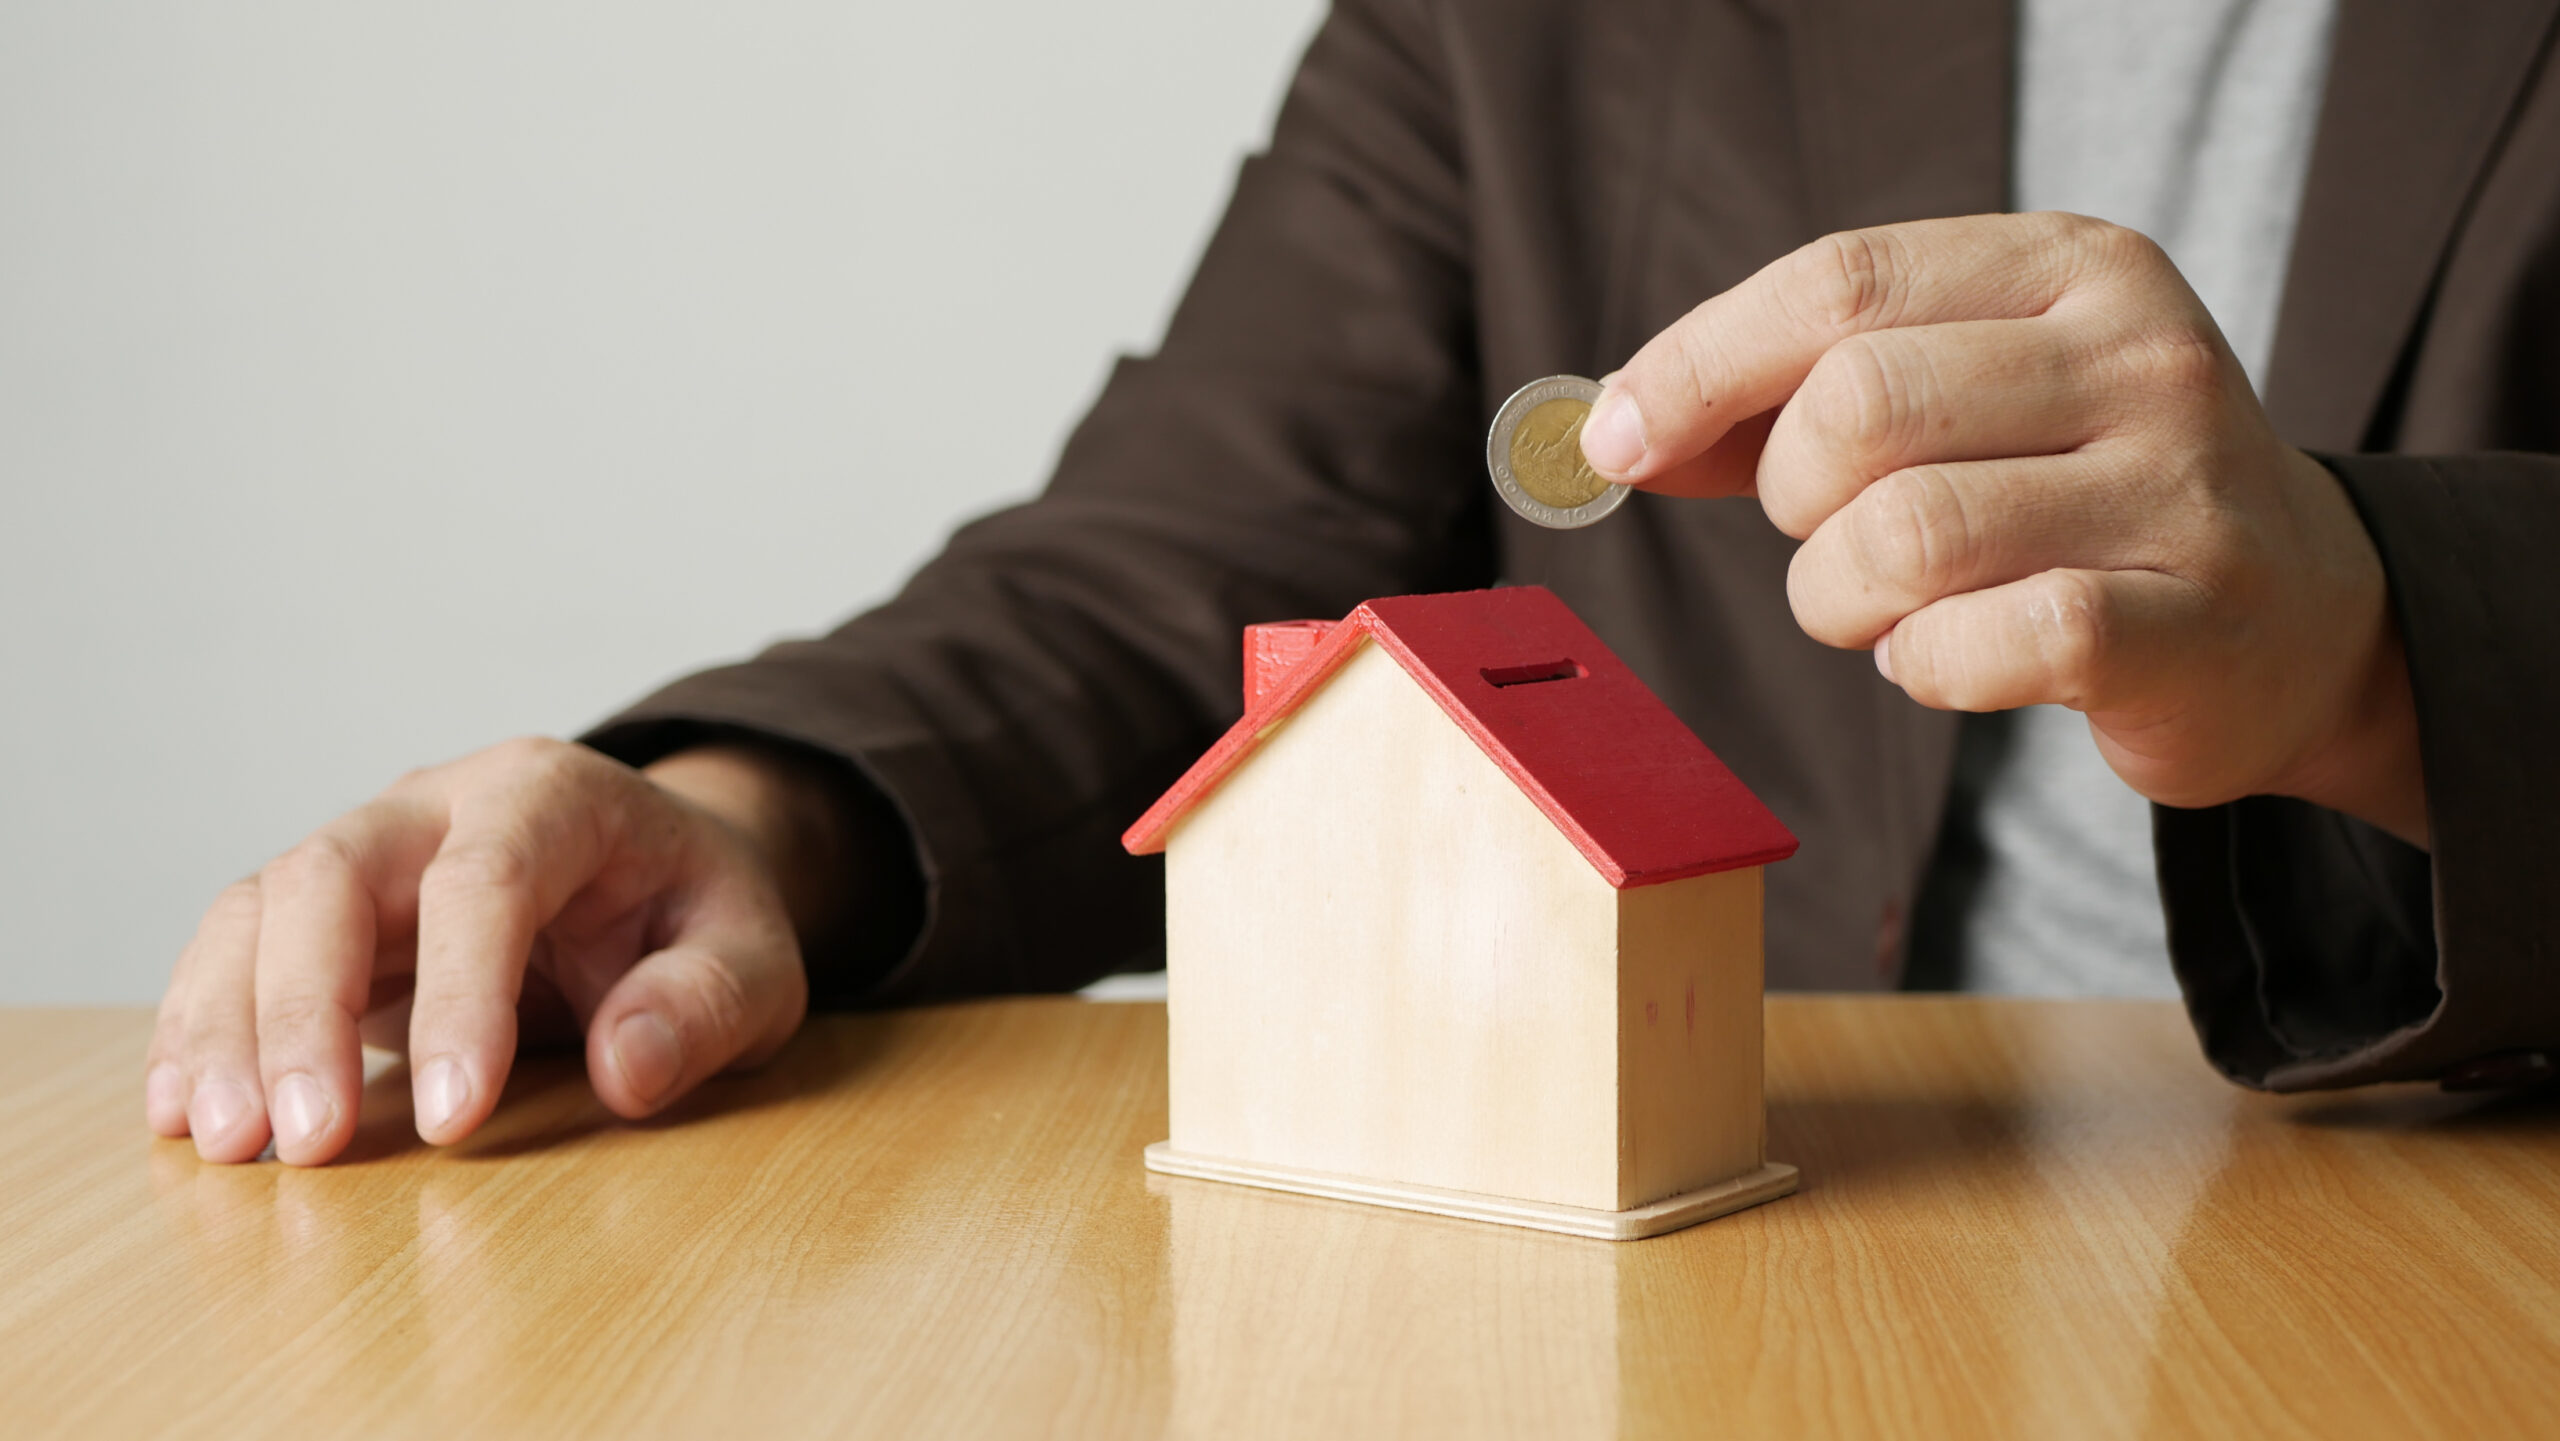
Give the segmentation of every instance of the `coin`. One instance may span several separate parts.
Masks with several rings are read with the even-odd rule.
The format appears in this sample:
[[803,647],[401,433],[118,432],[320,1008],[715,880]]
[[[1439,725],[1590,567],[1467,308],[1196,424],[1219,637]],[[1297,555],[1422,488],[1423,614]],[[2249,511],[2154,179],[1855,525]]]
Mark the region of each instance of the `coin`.
[[1587,526],[1605,517],[1623,503],[1629,487],[1607,482],[1589,467],[1580,448],[1580,431],[1602,389],[1596,382],[1576,376],[1554,376],[1531,382],[1514,393],[1497,412],[1487,439],[1487,466],[1497,491],[1514,512],[1543,527],[1565,529]]

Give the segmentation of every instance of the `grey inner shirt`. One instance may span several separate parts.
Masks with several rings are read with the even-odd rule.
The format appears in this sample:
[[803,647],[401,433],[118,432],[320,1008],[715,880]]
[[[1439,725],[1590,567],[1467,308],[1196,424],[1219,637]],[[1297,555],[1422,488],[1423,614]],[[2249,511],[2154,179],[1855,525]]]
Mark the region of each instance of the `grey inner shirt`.
[[[2016,209],[2077,211],[2141,231],[2159,242],[2205,304],[2255,384],[2262,386],[2325,76],[2335,0],[2023,0],[2014,167]],[[2148,804],[2108,769],[2078,712],[2048,705],[1965,722],[1949,837],[1969,858],[1952,951],[1965,989],[2016,994],[2174,995],[2152,853]]]

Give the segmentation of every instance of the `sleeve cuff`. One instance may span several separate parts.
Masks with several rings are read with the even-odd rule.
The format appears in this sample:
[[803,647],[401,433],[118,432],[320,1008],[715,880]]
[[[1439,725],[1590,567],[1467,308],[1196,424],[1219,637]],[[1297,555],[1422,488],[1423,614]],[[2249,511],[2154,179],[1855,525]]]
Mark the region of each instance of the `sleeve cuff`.
[[2203,811],[2155,810],[2155,836],[2172,950],[2191,1015],[2213,1063],[2241,1082],[2279,1091],[2393,1080],[2536,1073],[2529,1061],[2560,1046],[2560,923],[2546,902],[2549,877],[2560,868],[2560,834],[2550,818],[2560,803],[2560,592],[2550,580],[2549,547],[2560,535],[2560,458],[2519,455],[2436,456],[2319,456],[2339,479],[2378,547],[2412,675],[2432,849],[2424,854],[2346,817],[2300,802],[2262,796]]

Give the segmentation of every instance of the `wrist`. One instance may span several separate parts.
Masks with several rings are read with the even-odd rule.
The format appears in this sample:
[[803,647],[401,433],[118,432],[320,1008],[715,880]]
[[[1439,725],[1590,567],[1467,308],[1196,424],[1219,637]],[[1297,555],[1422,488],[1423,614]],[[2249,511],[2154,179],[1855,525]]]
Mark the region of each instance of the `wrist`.
[[2359,818],[2422,850],[2431,848],[2413,693],[2398,629],[2386,616],[2382,641],[2346,704],[2346,716],[2335,739],[2297,770],[2294,781],[2279,791]]
[[2308,621],[2314,631],[2350,638],[2326,670],[2331,682],[2311,689],[2326,698],[2312,731],[2318,738],[2270,789],[2358,817],[2424,850],[2429,838],[2415,702],[2403,639],[2394,616],[2379,553],[2336,477],[2312,458],[2296,450],[2291,457],[2311,494],[2308,503],[2324,520],[2325,541],[2312,549],[2329,560],[2313,572],[2326,578]]

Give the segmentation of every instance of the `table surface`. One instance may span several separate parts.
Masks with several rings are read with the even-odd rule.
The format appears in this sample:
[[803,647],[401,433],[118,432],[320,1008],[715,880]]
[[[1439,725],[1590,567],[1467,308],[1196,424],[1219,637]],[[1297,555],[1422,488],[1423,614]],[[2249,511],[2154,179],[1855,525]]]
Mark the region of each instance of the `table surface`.
[[0,1430],[12,1435],[405,1436],[800,1434],[983,1436],[2188,1435],[2548,1435],[2560,1410],[2560,1102],[2391,1088],[2289,1099],[2247,1094],[2210,1074],[2175,1008],[2155,1003],[1776,997],[1769,1004],[1770,1154],[1803,1168],[1800,1194],[1657,1240],[1613,1244],[1144,1174],[1140,1149],[1165,1134],[1162,1006],[1031,999],[818,1021],[765,1073],[723,1080],[658,1124],[614,1122],[565,1060],[530,1061],[482,1135],[440,1152],[411,1136],[402,1071],[376,1081],[351,1159],[323,1170],[208,1166],[141,1127],[141,1012],[0,1011]]

